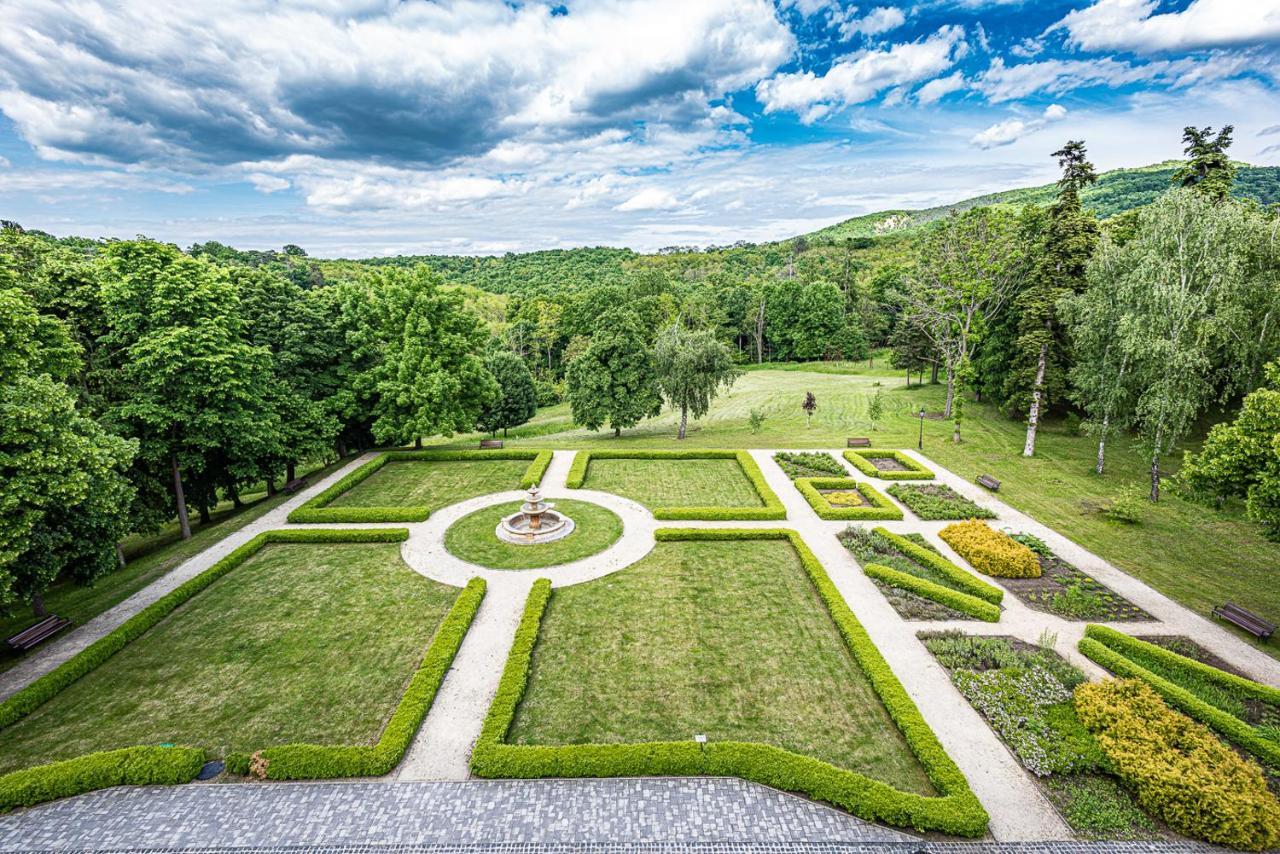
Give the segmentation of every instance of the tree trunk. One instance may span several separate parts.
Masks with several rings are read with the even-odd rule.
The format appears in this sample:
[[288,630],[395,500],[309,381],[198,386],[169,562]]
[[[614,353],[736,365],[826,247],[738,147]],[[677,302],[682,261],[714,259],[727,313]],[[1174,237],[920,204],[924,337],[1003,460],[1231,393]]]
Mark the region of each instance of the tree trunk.
[[191,539],[191,532],[182,480],[176,454],[171,454],[171,469],[176,506],[182,539]]
[[961,440],[960,427],[958,423],[953,426],[953,434],[952,438],[953,444],[959,444]]
[[616,426],[614,428],[614,438],[620,438],[621,432],[621,428]]
[[938,384],[940,368],[938,362],[934,361],[931,367],[931,377],[930,384]]
[[414,445],[415,449],[422,449],[422,437],[416,437]]
[[339,439],[336,443],[335,450],[339,459],[345,458],[347,454],[347,447],[344,440]]
[[126,558],[121,544],[117,543],[115,547],[117,561],[120,568],[123,568],[126,564]]
[[274,497],[277,493],[274,477],[268,477],[266,481],[267,493],[268,497]]
[[756,321],[756,331],[755,335],[757,355],[757,364],[763,363],[763,337],[765,317],[765,303],[762,297]]
[[228,488],[228,493],[234,508],[239,509],[244,506],[235,484],[231,484]]
[[1028,420],[1027,432],[1023,452],[1023,457],[1033,457],[1035,450],[1036,433],[1038,426],[1042,392],[1047,356],[1047,344],[1042,344],[1040,349]]
[[47,616],[47,609],[41,592],[32,593],[31,602],[33,613],[36,618],[43,618]]
[[946,396],[943,414],[943,418],[950,418],[952,414],[955,390],[954,375],[954,371],[951,365],[948,365],[946,371]]
[[911,372],[910,368],[906,368],[906,385],[909,389],[911,384],[910,380]]
[[681,406],[681,417],[679,426],[678,437],[679,441],[685,439],[686,435],[687,419],[688,412],[686,404]]
[[291,482],[296,479],[296,465],[295,461],[291,460],[286,463],[286,482]]
[[1100,476],[1104,474],[1105,458],[1105,447],[1106,437],[1109,427],[1109,414],[1103,420],[1100,432],[1096,464],[1095,468],[1096,474]]
[[1158,451],[1153,454],[1151,465],[1151,485],[1150,500],[1158,503],[1160,491],[1160,483],[1159,462]]
[[202,499],[198,504],[198,513],[201,523],[206,525],[210,523],[211,519],[210,510],[207,500]]

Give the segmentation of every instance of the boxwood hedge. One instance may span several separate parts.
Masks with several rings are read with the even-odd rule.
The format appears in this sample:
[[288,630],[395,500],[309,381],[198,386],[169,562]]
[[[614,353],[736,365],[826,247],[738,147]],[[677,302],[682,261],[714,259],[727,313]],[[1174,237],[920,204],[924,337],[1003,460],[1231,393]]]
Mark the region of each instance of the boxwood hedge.
[[[793,483],[820,518],[827,520],[902,520],[903,512],[887,498],[868,484],[859,482],[851,478],[796,478]],[[829,489],[856,489],[870,502],[870,506],[848,507],[834,507],[820,490]]]
[[429,710],[483,599],[486,584],[482,578],[473,578],[460,593],[436,632],[418,669],[413,676],[377,742],[372,745],[322,745],[297,743],[268,747],[254,754],[238,753],[227,757],[227,768],[234,773],[245,774],[252,768],[259,770],[266,779],[285,780],[380,776],[390,773],[401,761]]
[[893,533],[882,527],[875,527],[874,532],[891,542],[896,549],[914,561],[929,567],[945,577],[962,591],[970,595],[996,605],[1002,602],[1004,594],[1003,589],[987,583],[951,562],[941,555],[926,548],[906,537]]
[[1157,657],[1166,663],[1192,671],[1233,691],[1272,703],[1277,702],[1278,690],[1222,671],[1100,625],[1089,625],[1077,648],[1085,655],[1117,676],[1140,679],[1148,684],[1170,704],[1255,756],[1271,767],[1280,767],[1280,744],[1261,735],[1247,722],[1203,700],[1185,688],[1144,667],[1126,655],[1126,651],[1137,651]]
[[996,622],[1000,619],[1001,610],[999,606],[966,593],[949,588],[928,580],[880,564],[868,563],[862,567],[865,574],[898,588],[905,589],[918,595],[979,619],[989,622]]
[[857,773],[770,745],[742,742],[665,742],[545,746],[508,744],[504,742],[528,683],[529,670],[542,616],[552,590],[544,578],[533,586],[494,700],[472,755],[472,770],[477,776],[496,778],[728,775],[803,794],[838,806],[865,819],[964,836],[982,836],[989,817],[956,767],[816,558],[795,532],[781,529],[659,529],[655,536],[661,541],[789,539],[850,650],[941,796],[929,797],[901,791]]
[[655,518],[661,520],[715,520],[732,521],[755,520],[781,520],[786,518],[786,511],[779,498],[767,484],[763,474],[750,453],[744,450],[698,450],[615,450],[577,451],[567,477],[566,486],[573,489],[582,488],[592,459],[642,459],[665,460],[714,459],[735,459],[765,506],[759,507],[700,507],[696,506],[655,508],[652,512]]
[[[408,538],[408,530],[390,528],[349,530],[275,530],[263,532],[145,608],[65,662],[0,703],[0,730],[15,723],[83,676],[92,671],[191,598],[271,543],[372,542],[399,542]],[[60,762],[19,770],[0,778],[0,806],[24,805],[114,785],[125,784],[184,782],[194,777],[203,763],[204,751],[182,748],[134,747],[85,755]]]
[[[844,451],[844,457],[861,472],[868,476],[889,480],[913,480],[930,479],[935,476],[933,472],[903,452],[892,449],[857,449]],[[877,457],[891,457],[904,466],[906,470],[885,471],[877,468],[870,460]]]
[[375,473],[389,462],[404,461],[460,461],[489,459],[498,460],[530,460],[530,465],[522,476],[517,488],[526,489],[541,480],[552,459],[552,450],[514,450],[446,450],[390,451],[378,456],[349,473],[290,513],[287,521],[301,524],[316,523],[421,522],[429,517],[431,508],[422,506],[394,507],[327,507],[329,503]]

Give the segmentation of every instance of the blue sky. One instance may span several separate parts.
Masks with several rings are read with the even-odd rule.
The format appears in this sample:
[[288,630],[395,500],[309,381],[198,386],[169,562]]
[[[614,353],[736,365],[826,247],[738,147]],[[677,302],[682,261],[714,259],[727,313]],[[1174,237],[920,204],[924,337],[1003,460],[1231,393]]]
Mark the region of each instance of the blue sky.
[[588,0],[556,4],[403,0],[224,0],[216,5],[138,0],[9,0],[0,39],[0,217],[59,234],[126,237],[142,234],[183,244],[212,239],[251,249],[295,243],[326,257],[432,252],[472,254],[589,245],[654,248],[777,239],[877,209],[927,206],[1054,178],[1052,152],[1068,139],[1084,139],[1098,168],[1141,165],[1179,156],[1182,126],[1236,124],[1236,158],[1280,166],[1280,0],[984,0],[853,3],[824,0]]

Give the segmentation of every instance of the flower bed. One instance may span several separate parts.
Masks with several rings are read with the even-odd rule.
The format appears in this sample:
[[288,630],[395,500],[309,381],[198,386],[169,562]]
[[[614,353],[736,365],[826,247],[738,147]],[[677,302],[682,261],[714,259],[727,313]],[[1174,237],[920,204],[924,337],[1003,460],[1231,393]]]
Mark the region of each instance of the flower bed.
[[1040,577],[1032,578],[1007,579],[1003,582],[1006,588],[1031,608],[1072,620],[1132,621],[1151,620],[1150,615],[1097,580],[1056,555],[1041,539],[1029,534],[1013,534],[1011,538],[1033,550],[1041,569]]
[[995,513],[962,496],[946,485],[936,484],[892,484],[887,491],[904,504],[918,517],[923,520],[947,520],[988,519],[997,517]]
[[901,451],[889,449],[860,449],[844,451],[844,457],[861,472],[868,476],[894,480],[910,480],[933,479],[934,473]]
[[793,481],[802,477],[846,477],[846,472],[842,465],[827,453],[819,452],[777,452],[772,458]]
[[1000,578],[1035,578],[1040,576],[1041,570],[1036,554],[1025,545],[1014,540],[1006,534],[992,529],[981,521],[972,520],[949,525],[939,532],[939,537],[981,573]]
[[820,518],[827,520],[899,520],[903,518],[902,511],[884,496],[868,484],[859,482],[851,478],[799,478],[794,481],[796,487]]

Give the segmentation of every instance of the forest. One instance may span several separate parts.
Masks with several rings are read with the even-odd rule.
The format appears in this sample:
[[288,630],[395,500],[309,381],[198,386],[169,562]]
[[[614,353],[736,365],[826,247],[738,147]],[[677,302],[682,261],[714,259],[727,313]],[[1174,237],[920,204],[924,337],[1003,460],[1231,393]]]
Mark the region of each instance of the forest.
[[86,584],[124,564],[124,538],[176,520],[183,537],[218,504],[260,487],[271,494],[295,480],[300,467],[374,446],[404,446],[469,432],[498,433],[529,421],[538,407],[568,402],[575,424],[621,433],[669,406],[681,414],[677,442],[748,363],[889,359],[909,382],[943,384],[952,440],[964,442],[966,400],[983,400],[1026,426],[1025,455],[1035,455],[1037,430],[1046,418],[1072,418],[1097,439],[1097,472],[1105,471],[1109,437],[1136,435],[1150,469],[1149,500],[1159,501],[1169,453],[1211,414],[1226,415],[1182,466],[1174,486],[1207,502],[1244,498],[1251,518],[1272,534],[1280,530],[1280,169],[1242,166],[1228,158],[1232,129],[1186,128],[1184,162],[1096,175],[1083,141],[1069,141],[1054,155],[1062,173],[1058,183],[923,211],[889,211],[776,243],[671,249],[648,255],[612,248],[558,250],[497,257],[417,256],[355,260],[316,259],[294,244],[277,251],[244,251],[209,241],[184,248],[154,241],[57,237],[5,221],[0,242],[0,608],[43,610],[42,594],[61,579]]

